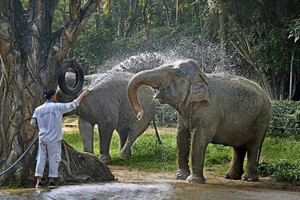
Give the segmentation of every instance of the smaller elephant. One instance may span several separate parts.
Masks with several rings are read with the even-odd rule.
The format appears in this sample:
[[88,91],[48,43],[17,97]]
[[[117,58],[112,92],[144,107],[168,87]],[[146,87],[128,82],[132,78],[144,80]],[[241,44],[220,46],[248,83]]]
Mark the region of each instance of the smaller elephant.
[[[209,143],[222,144],[233,147],[234,152],[230,169],[226,172],[226,178],[231,179],[258,180],[257,168],[262,146],[272,111],[269,98],[259,85],[254,82],[242,77],[225,74],[207,74],[202,71],[197,63],[193,60],[185,60],[161,66],[155,69],[142,71],[133,76],[128,85],[128,94],[131,104],[135,109],[139,120],[143,119],[143,110],[137,97],[138,88],[143,85],[148,85],[157,90],[155,97],[161,103],[169,104],[175,108],[179,115],[179,124],[177,134],[177,156],[178,170],[176,174],[176,178],[181,179],[185,179],[189,182],[200,183],[205,183],[205,179],[203,174],[204,160],[206,148]],[[245,173],[243,169],[243,163],[247,152],[247,164]],[[191,172],[189,168],[189,154],[191,157]]]
[[[78,120],[79,130],[83,144],[84,150],[86,152],[94,153],[93,142],[94,125],[98,125],[98,129],[100,140],[100,158],[103,160],[112,159],[109,153],[110,143],[114,129],[118,132],[120,139],[120,155],[126,158],[131,156],[131,147],[138,136],[140,136],[147,128],[149,124],[155,118],[155,102],[153,99],[154,92],[150,87],[146,86],[140,89],[138,95],[140,100],[145,108],[146,115],[144,119],[136,123],[135,112],[129,102],[126,92],[128,82],[134,74],[126,72],[119,72],[114,74],[100,74],[86,75],[84,78],[84,83],[83,90],[87,89],[93,80],[98,80],[105,79],[105,83],[91,91],[87,97],[83,99],[79,107],[74,111],[67,113],[69,115],[74,114],[78,115]],[[58,87],[57,96],[57,100],[60,102],[68,102],[77,97],[80,92],[75,95],[67,95],[61,92]],[[73,85],[75,81],[75,75],[68,71],[65,76],[65,83],[69,86]]]

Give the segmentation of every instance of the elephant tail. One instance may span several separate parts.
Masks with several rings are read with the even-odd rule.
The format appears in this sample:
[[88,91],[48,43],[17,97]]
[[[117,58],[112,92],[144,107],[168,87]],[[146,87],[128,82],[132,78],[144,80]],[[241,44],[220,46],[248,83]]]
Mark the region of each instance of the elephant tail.
[[152,119],[153,123],[153,126],[155,130],[156,136],[158,140],[158,143],[161,144],[162,144],[162,142],[159,135],[156,125],[155,120],[155,115],[153,115],[153,121]]

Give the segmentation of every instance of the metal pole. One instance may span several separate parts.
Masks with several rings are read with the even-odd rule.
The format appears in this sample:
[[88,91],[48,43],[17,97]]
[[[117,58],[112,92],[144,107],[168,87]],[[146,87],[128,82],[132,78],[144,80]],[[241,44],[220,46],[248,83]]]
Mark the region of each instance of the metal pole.
[[292,55],[290,69],[290,77],[289,92],[289,100],[291,100],[292,96],[292,83],[293,69],[293,62],[294,56],[294,52],[293,50]]

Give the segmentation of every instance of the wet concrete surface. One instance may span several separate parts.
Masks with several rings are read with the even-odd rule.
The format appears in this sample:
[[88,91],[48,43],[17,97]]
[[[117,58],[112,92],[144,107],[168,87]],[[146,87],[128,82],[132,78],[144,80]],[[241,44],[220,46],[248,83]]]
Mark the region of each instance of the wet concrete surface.
[[51,200],[87,200],[91,199],[112,200],[122,200],[126,199],[135,200],[184,200],[196,199],[207,200],[246,200],[250,199],[259,200],[300,200],[300,192],[297,188],[293,191],[278,190],[280,183],[272,184],[267,180],[263,180],[259,182],[248,182],[227,180],[223,178],[213,177],[207,173],[207,184],[190,184],[183,180],[175,180],[173,173],[168,172],[154,173],[140,171],[129,167],[109,166],[112,172],[119,181],[112,182],[74,185],[61,186],[51,190],[47,188],[37,189],[33,188],[12,190],[14,189],[4,190],[0,190],[0,199],[29,200],[38,200],[42,199]]
[[234,188],[226,186],[205,185],[182,183],[128,183],[112,182],[110,183],[88,184],[61,186],[52,190],[44,189],[27,189],[15,191],[16,190],[9,190],[0,192],[0,199],[12,199],[21,200],[25,199],[36,200],[44,199],[49,200],[63,200],[67,199],[70,200],[74,199],[78,200],[95,199],[100,199],[107,200],[105,199],[118,200],[125,199],[138,200],[142,199],[149,200],[147,199],[155,200],[153,199],[178,200],[192,199],[211,200],[219,199],[226,200],[243,200],[247,199],[270,200],[300,200],[300,193],[288,191],[279,191],[275,190],[243,188],[243,189]]

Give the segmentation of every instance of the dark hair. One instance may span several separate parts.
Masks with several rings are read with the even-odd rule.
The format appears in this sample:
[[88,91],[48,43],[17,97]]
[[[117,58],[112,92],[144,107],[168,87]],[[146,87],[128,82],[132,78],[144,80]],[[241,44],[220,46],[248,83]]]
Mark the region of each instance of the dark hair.
[[44,97],[49,100],[49,98],[50,100],[52,96],[55,95],[56,91],[53,89],[47,89],[44,93]]

